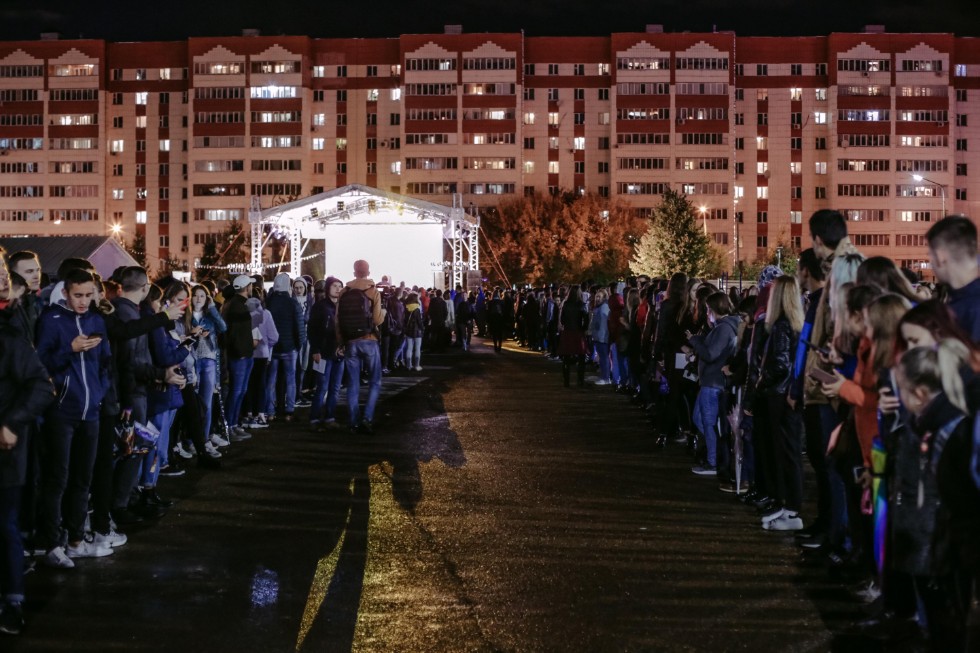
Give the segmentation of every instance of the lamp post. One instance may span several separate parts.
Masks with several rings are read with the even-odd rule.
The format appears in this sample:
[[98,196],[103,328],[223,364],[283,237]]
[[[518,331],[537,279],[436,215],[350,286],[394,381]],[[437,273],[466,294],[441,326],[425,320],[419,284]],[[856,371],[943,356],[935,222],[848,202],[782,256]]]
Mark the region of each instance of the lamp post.
[[708,233],[706,221],[707,207],[703,205],[698,209],[702,219],[704,233],[707,237]]
[[942,213],[941,218],[946,217],[946,185],[930,179],[918,174],[913,174],[912,177],[916,182],[926,182],[932,184],[940,189],[942,205]]

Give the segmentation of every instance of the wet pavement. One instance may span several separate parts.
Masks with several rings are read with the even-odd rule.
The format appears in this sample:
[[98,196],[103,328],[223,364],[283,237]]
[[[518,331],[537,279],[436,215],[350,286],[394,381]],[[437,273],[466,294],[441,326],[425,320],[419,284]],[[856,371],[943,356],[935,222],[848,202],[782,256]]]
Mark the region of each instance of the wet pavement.
[[218,471],[162,480],[160,490],[178,503],[160,523],[129,531],[130,542],[108,558],[79,561],[74,571],[38,570],[28,576],[27,628],[22,638],[0,640],[2,651],[640,651],[695,650],[811,651],[850,650],[859,643],[836,633],[861,614],[860,604],[821,568],[802,565],[791,536],[761,531],[755,514],[718,490],[717,482],[691,475],[689,456],[679,444],[658,451],[642,413],[608,388],[562,389],[559,364],[509,345],[501,355],[480,343],[468,354],[423,355],[424,372],[386,378],[376,435],[350,435],[345,429],[317,435],[300,422],[256,431],[253,440],[232,446]]

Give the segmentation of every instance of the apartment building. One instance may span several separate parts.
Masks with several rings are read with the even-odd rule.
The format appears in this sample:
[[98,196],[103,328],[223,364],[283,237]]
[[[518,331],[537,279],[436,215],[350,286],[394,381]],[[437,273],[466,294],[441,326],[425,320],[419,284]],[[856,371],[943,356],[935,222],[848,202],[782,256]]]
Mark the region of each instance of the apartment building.
[[314,39],[302,36],[194,38],[181,42],[114,43],[92,40],[0,42],[0,234],[113,234],[130,243],[138,232],[146,238],[149,266],[193,266],[205,242],[217,238],[231,220],[245,220],[254,197],[263,208],[355,182],[448,205],[456,194],[479,209],[533,192],[590,192],[628,202],[640,215],[648,215],[666,188],[684,191],[699,208],[706,231],[733,260],[751,261],[777,246],[795,250],[806,244],[805,218],[820,207],[844,210],[860,248],[920,269],[926,262],[923,233],[944,211],[980,216],[980,185],[968,173],[980,144],[980,41],[946,34],[892,34],[879,29],[820,37],[741,37],[731,33],[665,33],[658,27],[600,37],[526,37],[522,34],[467,34],[449,25],[444,33],[384,39]]

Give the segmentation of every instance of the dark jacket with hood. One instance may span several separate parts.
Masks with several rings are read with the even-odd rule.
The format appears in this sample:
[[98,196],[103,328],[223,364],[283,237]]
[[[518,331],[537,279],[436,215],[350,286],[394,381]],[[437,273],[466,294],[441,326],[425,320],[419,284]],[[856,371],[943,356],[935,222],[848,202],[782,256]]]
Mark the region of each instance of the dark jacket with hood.
[[799,334],[794,332],[788,318],[780,317],[773,325],[767,341],[757,389],[769,395],[787,395],[793,379],[793,372],[797,342]]
[[699,360],[699,382],[702,387],[721,388],[726,388],[726,378],[722,370],[737,350],[740,319],[737,315],[728,315],[717,321],[714,327],[705,335],[696,335],[691,338],[690,345],[697,355]]

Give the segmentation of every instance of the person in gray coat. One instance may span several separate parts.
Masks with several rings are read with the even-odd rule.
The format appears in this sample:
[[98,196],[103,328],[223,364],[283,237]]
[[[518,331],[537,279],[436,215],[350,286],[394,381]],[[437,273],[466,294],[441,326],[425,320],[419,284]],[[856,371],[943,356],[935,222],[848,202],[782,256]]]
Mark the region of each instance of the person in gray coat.
[[693,419],[696,427],[703,434],[707,451],[707,465],[694,467],[692,471],[699,475],[717,475],[717,445],[718,441],[717,422],[721,411],[726,384],[726,377],[722,370],[737,350],[737,339],[740,321],[738,316],[731,315],[733,307],[727,295],[718,291],[706,299],[708,323],[713,326],[706,335],[691,336],[690,332],[685,333],[689,344],[683,350],[697,355],[699,360],[698,368],[700,388],[695,405]]

